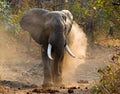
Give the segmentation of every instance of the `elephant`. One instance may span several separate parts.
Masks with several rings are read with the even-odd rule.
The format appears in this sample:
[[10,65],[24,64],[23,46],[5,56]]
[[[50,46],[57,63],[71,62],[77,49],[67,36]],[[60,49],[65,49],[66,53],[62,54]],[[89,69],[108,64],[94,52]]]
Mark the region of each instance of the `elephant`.
[[66,10],[56,11],[50,11],[45,9],[39,8],[33,8],[28,11],[22,16],[20,21],[20,25],[22,29],[29,32],[31,36],[37,43],[41,45],[41,49],[42,59],[44,67],[43,69],[44,73],[44,78],[43,85],[41,86],[45,87],[58,86],[62,86],[63,84],[63,80],[62,76],[63,70],[63,62],[65,51],[69,53],[74,59],[75,57],[75,56],[70,49],[68,45],[68,39],[67,39],[73,23],[73,16],[70,11]]

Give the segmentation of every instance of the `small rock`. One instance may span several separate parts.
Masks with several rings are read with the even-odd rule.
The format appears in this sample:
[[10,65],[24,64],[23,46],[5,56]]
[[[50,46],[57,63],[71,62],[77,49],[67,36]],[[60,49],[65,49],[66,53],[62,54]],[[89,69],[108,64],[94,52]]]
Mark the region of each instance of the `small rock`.
[[86,84],[90,83],[86,80],[80,80],[78,81],[76,82],[78,83],[82,83]]
[[60,89],[67,89],[64,87],[60,87]]
[[85,87],[86,91],[88,88],[89,87]]
[[27,92],[27,94],[33,94],[31,92]]
[[73,89],[68,89],[68,93],[74,93]]
[[77,88],[80,89],[80,87]]
[[32,92],[41,93],[43,93],[45,91],[41,89],[35,89],[33,90],[32,91]]
[[75,87],[70,87],[70,89],[77,89],[77,87],[73,86]]
[[18,88],[18,90],[21,90],[21,88]]
[[53,93],[60,92],[58,90],[54,90],[49,89],[47,90],[49,93]]

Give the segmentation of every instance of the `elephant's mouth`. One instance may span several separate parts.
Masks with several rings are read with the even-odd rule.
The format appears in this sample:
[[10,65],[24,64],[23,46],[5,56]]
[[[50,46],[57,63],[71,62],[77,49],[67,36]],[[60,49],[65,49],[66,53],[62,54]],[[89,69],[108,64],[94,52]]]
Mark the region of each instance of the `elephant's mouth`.
[[[51,53],[52,53],[52,45],[49,43],[48,45],[47,54],[50,60],[53,60]],[[71,57],[75,58],[75,56],[72,52],[67,44],[65,46],[66,51],[70,54],[68,55],[73,56]]]

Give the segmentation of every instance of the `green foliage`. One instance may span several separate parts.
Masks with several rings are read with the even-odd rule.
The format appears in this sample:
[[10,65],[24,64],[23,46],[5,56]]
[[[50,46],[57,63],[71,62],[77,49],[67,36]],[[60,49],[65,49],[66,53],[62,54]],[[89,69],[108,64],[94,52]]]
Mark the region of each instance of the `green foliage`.
[[114,94],[112,93],[116,94],[120,94],[120,53],[118,49],[115,50],[118,51],[115,55],[113,55],[112,59],[111,57],[113,64],[109,65],[106,67],[102,69],[99,69],[98,72],[100,73],[101,77],[100,82],[99,80],[99,85],[98,86],[94,86],[92,89],[93,94],[100,94],[98,93],[103,94]]
[[26,8],[22,8],[18,10],[16,14],[15,14],[13,9],[11,8],[10,3],[6,2],[6,0],[2,0],[4,1],[0,1],[0,17],[1,23],[0,24],[3,24],[5,27],[6,31],[11,31],[13,33],[18,33],[16,32],[20,31],[19,21],[24,12],[28,9]]
[[96,86],[93,86],[92,89],[92,93],[97,94],[99,94],[101,91],[101,89]]
[[118,26],[120,23],[120,7],[116,6],[113,6],[112,3],[113,0],[77,0],[70,6],[66,8],[68,9],[72,12],[74,16],[74,20],[80,25],[84,28],[86,25],[92,22],[94,23],[94,29],[91,31],[103,32],[101,31],[106,31],[106,35],[109,30],[110,25],[112,25],[116,28],[114,30],[117,34],[115,35],[119,36],[116,38],[120,37],[120,36],[117,35],[120,35],[120,31],[119,33],[120,27]]
[[17,15],[10,15],[10,17],[8,21],[8,26],[7,30],[10,31],[15,32],[13,33],[17,33],[20,29],[19,22],[20,15],[19,14]]
[[78,20],[78,16],[81,18],[87,19],[89,17],[98,18],[100,14],[100,9],[102,9],[103,5],[103,1],[102,0],[98,0],[96,1],[92,0],[87,2],[80,0],[82,1],[77,1],[72,4],[69,8],[73,13],[75,19],[76,17]]
[[[105,29],[106,32],[108,28],[111,24],[115,26],[115,30],[118,34],[116,35],[120,35],[119,30],[120,28],[119,26],[120,22],[120,7],[114,6],[112,4],[112,0],[65,0],[65,7],[63,3],[63,5],[65,9],[69,9],[72,13],[74,17],[74,20],[80,25],[84,27],[87,24],[91,22],[88,20],[94,20],[96,26],[94,26],[94,28],[99,26],[99,28],[104,29]],[[4,23],[7,30],[15,32],[18,32],[20,28],[19,25],[19,19],[20,19],[22,14],[27,10],[34,7],[37,7],[36,0],[22,0],[20,5],[17,0],[12,0],[16,2],[15,3],[14,6],[10,7],[12,6],[7,2],[6,1],[8,0],[1,0],[0,3],[0,19],[2,23]],[[42,3],[46,1],[43,0],[40,4],[45,8],[50,7],[47,9],[52,9],[52,5],[53,7],[55,3],[56,2],[60,2],[56,0],[55,2],[54,1],[51,5],[44,3],[46,4]],[[100,30],[95,30],[98,31],[102,31]],[[13,7],[17,7],[17,11],[16,8]],[[53,0],[49,0],[51,1]],[[58,5],[57,7],[59,7]]]
[[[1,24],[3,24],[4,25],[6,30],[8,31],[12,31],[16,32],[19,26],[18,25],[16,22],[16,18],[15,15],[13,20],[12,21],[13,15],[11,13],[11,8],[9,4],[8,5],[8,1],[7,3],[6,0],[2,1],[0,1],[0,16]],[[13,23],[13,21],[14,21],[14,22]]]
[[0,20],[3,20],[0,22],[4,21],[8,21],[11,10],[11,9],[7,2],[4,0],[5,1],[0,1]]

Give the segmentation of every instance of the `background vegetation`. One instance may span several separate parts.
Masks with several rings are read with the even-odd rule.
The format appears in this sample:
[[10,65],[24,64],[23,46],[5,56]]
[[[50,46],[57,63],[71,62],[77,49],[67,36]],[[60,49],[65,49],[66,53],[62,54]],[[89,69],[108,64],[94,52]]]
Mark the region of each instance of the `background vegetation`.
[[[102,34],[102,35],[104,34],[105,36],[109,35],[115,38],[119,39],[120,37],[120,31],[119,33],[120,28],[119,23],[120,25],[120,3],[119,5],[120,1],[118,0],[1,0],[0,3],[0,19],[2,24],[6,24],[4,25],[7,30],[14,32],[19,32],[20,30],[19,23],[18,23],[20,18],[23,13],[29,9],[34,7],[38,7],[47,9],[52,10],[56,10],[69,9],[72,13],[74,16],[74,20],[83,28],[87,35],[89,39],[89,42],[94,42],[97,37]],[[109,29],[112,28],[111,30]]]
[[[40,8],[44,8],[52,11],[53,10],[58,10],[67,9],[71,11],[74,16],[74,20],[82,27],[85,32],[87,36],[89,41],[88,42],[90,45],[96,43],[98,43],[100,39],[105,40],[112,39],[119,40],[120,38],[120,0],[0,0],[0,24],[4,26],[6,30],[6,31],[10,31],[12,33],[18,34],[21,30],[20,31],[19,21],[23,13],[31,8],[36,7]],[[101,75],[101,77],[100,84],[94,87],[93,88],[93,93],[97,94],[98,93],[107,94],[111,94],[114,92],[117,94],[119,94],[120,92],[120,52],[120,48],[112,58],[112,64],[103,69],[101,69],[98,71]]]

